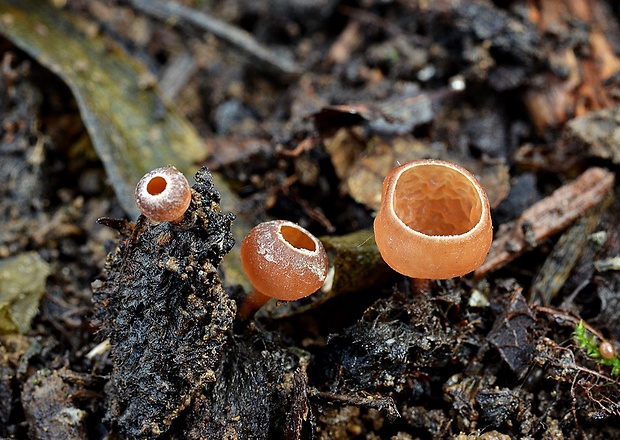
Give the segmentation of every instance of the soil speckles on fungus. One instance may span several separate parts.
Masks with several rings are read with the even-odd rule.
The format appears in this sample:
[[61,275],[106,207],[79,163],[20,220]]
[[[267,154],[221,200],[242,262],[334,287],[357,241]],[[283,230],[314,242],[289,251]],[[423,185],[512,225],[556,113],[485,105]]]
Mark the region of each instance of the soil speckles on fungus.
[[219,205],[220,198],[206,167],[196,173],[189,210],[180,222],[151,223],[142,215],[133,228],[123,228],[118,248],[108,259],[103,278],[93,283],[94,298],[101,334],[110,340],[114,367],[111,377],[107,403],[109,418],[123,435],[130,438],[157,436],[165,432],[179,415],[203,389],[206,383],[216,381],[215,372],[222,356],[222,348],[236,313],[235,303],[224,292],[216,268],[234,244],[230,229],[234,215],[220,212]]
[[241,244],[241,261],[244,271],[255,289],[247,295],[240,308],[240,317],[244,319],[272,298],[285,301],[294,301],[316,292],[326,279],[328,268],[328,258],[324,246],[314,235],[293,222],[282,220],[276,220],[262,223],[253,228]]

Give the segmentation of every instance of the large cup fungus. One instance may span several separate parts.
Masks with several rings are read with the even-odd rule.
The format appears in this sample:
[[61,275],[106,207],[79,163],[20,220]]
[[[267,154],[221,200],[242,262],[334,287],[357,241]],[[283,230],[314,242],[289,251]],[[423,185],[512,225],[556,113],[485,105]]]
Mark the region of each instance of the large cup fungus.
[[381,207],[374,222],[375,240],[385,262],[396,271],[412,278],[425,279],[446,279],[467,274],[481,265],[489,250],[492,239],[492,227],[488,197],[482,186],[470,172],[455,164],[445,161],[428,159],[413,161],[394,168],[386,176],[383,186]]
[[312,234],[292,221],[276,220],[259,224],[250,231],[241,244],[240,252],[242,267],[255,289],[246,296],[239,310],[239,317],[245,318],[272,298],[287,301],[297,300],[315,292],[321,287],[327,275],[328,265],[327,254],[321,242]]

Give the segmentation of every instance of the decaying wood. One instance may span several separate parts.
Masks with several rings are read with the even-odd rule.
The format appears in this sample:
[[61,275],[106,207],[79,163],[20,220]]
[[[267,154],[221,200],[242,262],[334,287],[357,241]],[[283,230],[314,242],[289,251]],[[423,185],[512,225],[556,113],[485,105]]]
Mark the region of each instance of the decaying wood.
[[551,50],[549,62],[555,73],[546,73],[532,82],[532,86],[524,95],[525,103],[534,124],[539,132],[543,132],[547,129],[557,127],[573,117],[581,116],[593,111],[610,107],[614,100],[605,83],[616,74],[620,68],[620,61],[616,55],[614,44],[618,32],[616,28],[611,28],[607,17],[610,12],[606,4],[598,0],[586,2],[576,1],[558,2],[554,0],[544,0],[539,2],[530,1],[528,8],[529,17],[532,23],[537,26],[540,34],[548,32],[556,34],[557,38],[564,43]]
[[535,302],[550,305],[553,298],[560,292],[580,257],[584,248],[587,244],[589,235],[593,233],[600,219],[600,207],[605,206],[604,201],[597,208],[592,210],[564,232],[560,237],[551,252],[534,278],[528,297],[528,303]]
[[475,271],[475,278],[481,278],[503,266],[529,249],[534,247],[543,240],[561,231],[582,216],[592,207],[600,203],[613,186],[615,174],[604,169],[595,167],[587,170],[574,181],[559,188],[554,193],[527,209],[517,220],[501,225],[492,244],[489,254],[482,266]]

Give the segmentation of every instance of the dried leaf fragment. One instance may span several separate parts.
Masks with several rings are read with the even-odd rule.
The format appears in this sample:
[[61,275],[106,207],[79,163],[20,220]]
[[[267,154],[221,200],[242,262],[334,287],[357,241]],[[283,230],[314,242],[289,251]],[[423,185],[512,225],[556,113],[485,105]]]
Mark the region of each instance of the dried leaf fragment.
[[19,332],[24,333],[30,329],[32,320],[37,315],[40,300],[45,291],[45,281],[50,272],[49,265],[35,252],[28,252],[0,261],[0,334]]
[[520,380],[525,375],[530,367],[534,354],[534,345],[529,330],[534,323],[535,319],[530,309],[521,293],[521,289],[518,289],[511,298],[510,303],[502,315],[497,318],[493,327],[488,336],[489,341],[499,352],[502,358],[509,366]]

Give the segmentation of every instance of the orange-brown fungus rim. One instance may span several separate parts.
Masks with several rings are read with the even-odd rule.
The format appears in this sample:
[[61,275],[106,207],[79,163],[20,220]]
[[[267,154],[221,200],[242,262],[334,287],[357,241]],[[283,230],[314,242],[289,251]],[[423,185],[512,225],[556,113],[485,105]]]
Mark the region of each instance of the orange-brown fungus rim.
[[[480,183],[471,172],[461,166],[451,162],[435,159],[422,159],[413,161],[402,165],[393,170],[398,172],[392,178],[392,183],[388,190],[389,202],[388,206],[391,213],[399,224],[400,224],[413,235],[438,240],[463,239],[473,234],[481,227],[485,221],[485,212],[490,211],[490,205],[486,192]],[[481,204],[479,217],[477,221],[470,229],[465,232],[460,234],[438,235],[428,234],[415,229],[406,224],[397,213],[394,205],[396,197],[396,189],[401,176],[414,168],[425,166],[437,166],[452,169],[466,180],[474,189]]]

